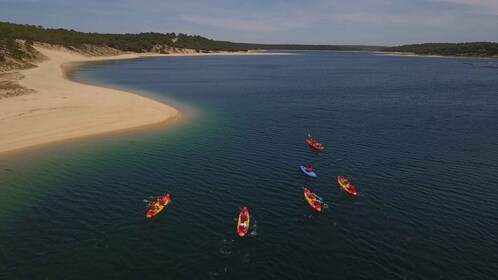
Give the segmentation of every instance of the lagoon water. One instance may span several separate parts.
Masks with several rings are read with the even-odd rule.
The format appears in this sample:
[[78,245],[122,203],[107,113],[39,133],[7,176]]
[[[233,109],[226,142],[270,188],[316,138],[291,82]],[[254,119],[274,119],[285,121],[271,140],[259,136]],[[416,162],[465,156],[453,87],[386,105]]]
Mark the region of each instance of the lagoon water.
[[[116,61],[82,66],[73,73],[73,80],[133,91],[172,104],[183,112],[181,119],[168,127],[94,137],[40,148],[0,158],[0,279],[64,278],[75,279],[159,279],[496,279],[498,272],[498,69],[484,66],[498,66],[497,60],[381,56],[367,53],[328,52],[297,52],[293,55],[277,56],[171,57]],[[164,212],[152,220],[145,219],[146,201],[164,193],[170,193],[173,201]],[[236,218],[242,206],[249,207],[254,222],[249,237],[240,238],[235,234]],[[323,213],[314,213],[303,198],[303,187],[308,187],[324,199],[326,207]],[[351,197],[338,187],[336,175],[346,176],[357,185],[359,196]],[[315,153],[305,142],[308,132],[323,143],[327,150]],[[302,164],[312,164],[319,178],[307,178],[297,169]]]

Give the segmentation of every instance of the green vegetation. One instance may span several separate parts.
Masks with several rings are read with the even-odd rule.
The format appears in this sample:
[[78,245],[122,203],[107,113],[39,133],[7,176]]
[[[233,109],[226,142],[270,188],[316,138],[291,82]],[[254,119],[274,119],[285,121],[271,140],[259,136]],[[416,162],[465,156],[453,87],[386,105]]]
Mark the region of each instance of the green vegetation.
[[[106,46],[123,51],[140,52],[154,51],[166,54],[170,48],[182,48],[193,49],[198,52],[221,51],[276,50],[327,50],[350,51],[380,50],[390,52],[408,52],[423,55],[468,56],[479,56],[486,57],[498,55],[498,43],[484,42],[460,43],[432,43],[407,45],[392,47],[326,45],[269,44],[236,43],[225,41],[218,41],[202,37],[183,34],[150,32],[134,34],[112,34],[86,33],[73,30],[44,28],[39,26],[0,22],[0,63],[10,57],[17,60],[32,58],[33,42],[37,42],[61,45],[68,47],[80,47],[84,45]],[[23,47],[15,40],[19,39],[25,41]]]
[[[161,52],[167,53],[164,47],[195,49],[199,52],[216,51],[242,51],[262,49],[269,50],[359,50],[372,49],[372,47],[364,46],[309,45],[275,44],[259,44],[237,43],[225,41],[218,41],[198,36],[193,36],[180,33],[156,33],[152,32],[133,34],[111,34],[89,33],[80,32],[73,30],[44,28],[40,26],[0,22],[0,38],[8,39],[11,42],[16,39],[26,40],[26,47],[32,46],[32,42],[39,42],[67,46],[78,47],[84,45],[91,45],[106,46],[124,51],[139,52],[148,52],[154,50]],[[1,40],[0,47],[6,43]]]
[[498,43],[484,42],[472,42],[470,43],[431,43],[407,45],[400,46],[381,49],[382,51],[393,52],[409,52],[421,55],[432,55],[455,56],[470,56],[487,57],[494,56],[498,55]]
[[5,61],[5,57],[11,57],[14,59],[20,60],[26,57],[29,57],[30,55],[22,50],[21,47],[14,39],[2,37],[0,35],[0,61]]
[[[87,44],[91,45],[108,46],[122,51],[141,52],[148,52],[158,45],[179,48],[185,48],[214,51],[243,51],[248,48],[243,44],[212,40],[199,36],[191,36],[181,33],[177,35],[174,33],[157,33],[151,32],[135,34],[110,34],[88,33],[79,32],[74,30],[58,29],[46,29],[40,26],[16,24],[4,22],[0,22],[0,38],[4,38],[11,42],[16,39],[21,39],[30,42],[31,46],[33,41],[45,43],[76,47]],[[1,45],[7,43],[2,40]]]

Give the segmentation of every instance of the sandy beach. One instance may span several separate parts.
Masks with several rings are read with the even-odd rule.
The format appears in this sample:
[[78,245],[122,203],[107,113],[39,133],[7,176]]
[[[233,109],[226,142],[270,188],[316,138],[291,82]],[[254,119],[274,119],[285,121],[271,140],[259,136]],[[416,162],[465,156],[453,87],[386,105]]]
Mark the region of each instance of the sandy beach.
[[133,93],[77,83],[66,78],[63,66],[73,63],[150,57],[236,55],[289,55],[285,53],[247,52],[228,52],[198,53],[193,50],[181,49],[177,52],[168,54],[146,53],[133,53],[114,56],[85,56],[67,49],[60,47],[37,45],[36,49],[48,58],[31,69],[18,71],[24,78],[17,82],[34,93],[0,99],[0,155],[5,153],[16,152],[30,147],[99,134],[165,124],[170,121],[179,117],[179,111],[168,105]]
[[142,57],[142,55],[130,54],[108,57],[88,57],[63,49],[49,49],[37,47],[37,49],[49,59],[40,63],[35,68],[19,71],[25,77],[18,83],[36,92],[30,94],[0,99],[0,154],[15,151],[29,147],[70,139],[158,124],[175,118],[179,113],[176,109],[164,104],[132,93],[76,83],[67,79],[62,66],[69,63],[116,59],[128,59]]

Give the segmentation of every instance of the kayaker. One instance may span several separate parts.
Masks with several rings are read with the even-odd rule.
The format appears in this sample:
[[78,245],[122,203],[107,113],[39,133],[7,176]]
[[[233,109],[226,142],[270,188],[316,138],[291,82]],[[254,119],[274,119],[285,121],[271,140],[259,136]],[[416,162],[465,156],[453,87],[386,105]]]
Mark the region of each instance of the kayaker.
[[155,203],[151,202],[149,203],[149,207],[151,211],[155,211],[156,207]]
[[310,199],[314,200],[315,198],[316,200],[316,194],[315,194],[311,192],[308,194],[308,195]]
[[315,201],[314,199],[314,203],[315,207],[316,207],[320,206],[320,202],[317,198]]
[[241,214],[241,221],[243,224],[246,220],[247,222],[248,217],[247,219],[247,215],[245,212],[242,216]]
[[349,191],[351,192],[355,192],[355,186],[354,185],[349,183],[348,186]]
[[247,226],[245,223],[241,223],[239,227],[239,230],[243,231],[246,230]]
[[314,170],[313,169],[310,164],[306,169],[307,172],[310,173]]
[[160,205],[164,205],[166,202],[165,196],[161,197],[159,197],[157,201]]

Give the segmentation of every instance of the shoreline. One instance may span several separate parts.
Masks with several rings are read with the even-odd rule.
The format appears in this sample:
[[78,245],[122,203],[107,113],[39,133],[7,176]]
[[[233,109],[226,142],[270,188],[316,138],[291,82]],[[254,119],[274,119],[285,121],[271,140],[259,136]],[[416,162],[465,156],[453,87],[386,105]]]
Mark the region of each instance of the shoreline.
[[67,77],[65,66],[74,63],[82,63],[97,61],[140,58],[138,54],[129,54],[107,57],[86,57],[68,50],[55,50],[38,47],[36,48],[49,59],[38,64],[36,68],[18,71],[24,78],[17,82],[22,86],[35,90],[34,93],[7,98],[0,100],[0,155],[16,153],[31,148],[54,143],[107,133],[118,132],[163,124],[179,117],[179,112],[174,108],[166,104],[129,92],[83,84],[72,81]]
[[246,52],[186,53],[161,54],[153,53],[132,53],[113,56],[86,56],[64,48],[49,48],[45,46],[34,46],[38,51],[49,59],[37,64],[35,68],[16,71],[25,77],[17,82],[21,85],[36,92],[33,93],[0,99],[0,156],[10,155],[25,151],[29,149],[111,133],[122,133],[166,127],[181,118],[181,112],[165,103],[148,98],[136,93],[81,83],[71,80],[68,76],[69,71],[79,64],[83,64],[102,61],[134,59],[158,57],[248,55],[289,55],[285,53]]
[[470,58],[481,59],[498,59],[498,57],[491,56],[463,56],[465,55],[460,56],[452,55],[453,56],[447,55],[428,55],[418,54],[410,52],[388,52],[378,51],[374,51],[370,53],[381,56],[390,56],[411,57],[418,57],[439,58],[459,58],[466,59]]

